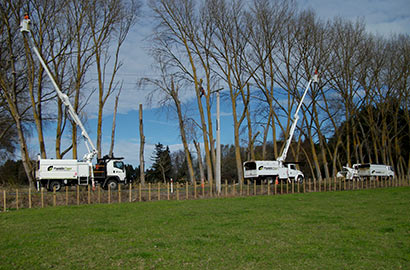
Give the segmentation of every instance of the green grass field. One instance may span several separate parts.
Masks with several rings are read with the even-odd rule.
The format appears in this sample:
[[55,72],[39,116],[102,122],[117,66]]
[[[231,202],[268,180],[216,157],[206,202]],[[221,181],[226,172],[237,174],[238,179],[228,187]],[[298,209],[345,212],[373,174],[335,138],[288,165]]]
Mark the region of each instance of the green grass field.
[[139,203],[88,205],[25,210],[0,213],[0,269],[310,269],[410,269],[410,187],[318,193],[184,201],[163,201]]

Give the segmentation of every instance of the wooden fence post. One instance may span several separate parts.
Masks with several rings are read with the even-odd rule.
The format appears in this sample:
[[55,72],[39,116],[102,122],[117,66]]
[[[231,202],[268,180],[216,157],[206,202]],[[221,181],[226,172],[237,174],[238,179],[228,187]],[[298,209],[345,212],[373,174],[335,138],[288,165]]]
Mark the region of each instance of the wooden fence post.
[[179,200],[179,185],[176,181],[175,185],[176,183],[175,188],[176,186],[176,194],[178,202]]
[[240,187],[240,196],[244,195],[243,194],[243,181],[239,180],[238,180]]
[[251,195],[250,194],[249,180],[247,180],[247,196]]
[[129,202],[132,202],[132,183],[129,183]]
[[56,188],[54,185],[53,190],[53,207],[57,206],[56,205]]
[[169,181],[167,184],[167,200],[170,200],[170,190]]
[[142,190],[141,184],[140,182],[138,188],[139,196],[139,200],[141,203],[142,199],[142,193],[141,188]]
[[68,204],[68,186],[65,186],[65,203],[67,207]]
[[232,191],[232,196],[235,196],[236,195],[236,191],[235,180],[233,180]]
[[205,195],[205,184],[203,179],[201,183],[202,193],[203,198]]
[[210,197],[213,197],[213,193],[212,188],[213,184],[212,181],[209,181],[210,195]]
[[195,180],[194,183],[194,198],[197,199],[197,184]]
[[6,212],[7,206],[6,194],[6,190],[3,190],[3,212]]
[[256,179],[254,182],[254,195],[253,193],[254,196],[257,195],[256,184]]
[[19,200],[18,195],[18,189],[16,189],[16,210],[19,210],[19,201],[18,198]]
[[91,198],[90,185],[87,185],[87,196],[88,204],[91,204]]
[[81,204],[80,203],[79,194],[79,185],[76,186],[77,196],[77,205]]
[[44,195],[43,192],[44,194],[43,189],[45,188],[41,187],[41,207],[44,208]]
[[186,181],[186,198],[184,199],[188,200],[189,198],[189,190],[188,181]]
[[270,184],[269,179],[267,185],[268,189],[267,187],[268,197],[270,194]]
[[228,191],[227,192],[228,187],[227,180],[225,180],[225,197],[227,197]]
[[2,194],[3,196],[3,212],[6,212],[6,190],[3,190]]
[[151,201],[151,183],[148,183],[148,200]]
[[29,208],[32,208],[32,203],[31,192],[31,188],[29,188]]
[[160,199],[160,195],[161,197],[160,192],[160,187],[161,183],[159,181],[158,183],[158,197],[157,195],[158,199],[159,201]]
[[111,189],[109,184],[108,187],[108,204],[112,203],[111,202],[111,195],[110,197],[111,193]]
[[295,184],[293,180],[291,184],[292,192],[291,192],[293,195],[294,191],[294,184]]
[[120,204],[122,200],[121,199],[121,184],[118,184],[118,201]]

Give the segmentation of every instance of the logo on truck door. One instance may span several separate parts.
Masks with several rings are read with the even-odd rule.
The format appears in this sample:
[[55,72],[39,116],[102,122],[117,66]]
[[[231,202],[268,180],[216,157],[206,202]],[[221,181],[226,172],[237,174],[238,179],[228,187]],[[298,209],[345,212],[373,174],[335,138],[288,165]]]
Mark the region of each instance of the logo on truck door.
[[70,167],[59,167],[49,166],[47,169],[47,171],[54,171],[52,170],[59,171],[70,171],[73,169]]

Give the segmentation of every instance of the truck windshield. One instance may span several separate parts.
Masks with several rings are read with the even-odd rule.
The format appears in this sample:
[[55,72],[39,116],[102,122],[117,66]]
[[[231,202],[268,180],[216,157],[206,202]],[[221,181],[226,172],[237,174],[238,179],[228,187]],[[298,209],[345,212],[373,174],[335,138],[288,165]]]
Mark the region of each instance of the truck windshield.
[[256,163],[254,162],[247,162],[244,164],[245,170],[256,170]]
[[119,169],[123,170],[124,166],[124,163],[121,161],[115,161],[114,163],[114,167]]

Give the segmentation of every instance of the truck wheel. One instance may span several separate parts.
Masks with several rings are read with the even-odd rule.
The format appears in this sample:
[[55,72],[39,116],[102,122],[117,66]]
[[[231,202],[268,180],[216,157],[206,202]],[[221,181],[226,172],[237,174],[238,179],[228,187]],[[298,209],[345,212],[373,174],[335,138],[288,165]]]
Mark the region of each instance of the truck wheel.
[[59,181],[52,181],[49,185],[49,190],[52,191],[54,190],[54,187],[56,191],[60,191],[62,186],[61,182]]
[[301,184],[303,183],[304,178],[303,177],[299,175],[297,178],[297,182]]
[[107,190],[108,188],[109,186],[111,190],[117,190],[118,188],[118,182],[114,179],[110,179],[109,181],[108,179],[107,186]]

